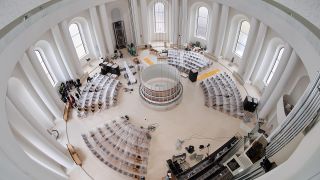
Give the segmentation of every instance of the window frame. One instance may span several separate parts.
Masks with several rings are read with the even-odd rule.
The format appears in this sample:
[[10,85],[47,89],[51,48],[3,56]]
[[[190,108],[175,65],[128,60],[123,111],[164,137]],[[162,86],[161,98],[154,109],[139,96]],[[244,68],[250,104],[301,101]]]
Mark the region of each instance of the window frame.
[[[89,54],[89,53],[86,42],[84,38],[83,31],[81,24],[76,22],[72,22],[71,24],[70,22],[69,29],[69,34],[71,38],[73,45],[76,51],[76,53],[79,59],[80,60]],[[76,34],[72,35],[70,29],[70,28],[73,24],[76,25],[78,32]],[[79,35],[81,42],[82,43],[77,46],[76,45],[74,40],[74,36],[75,37]],[[77,49],[78,48],[81,47],[84,49],[84,54],[81,56],[78,54]]]
[[[153,13],[154,29],[154,33],[166,33],[166,7],[164,3],[162,2],[156,2],[153,6]],[[163,7],[163,12],[157,11],[156,10],[156,6],[157,4],[161,4]],[[163,22],[160,22],[157,15],[155,15],[160,13],[163,14]],[[163,25],[163,31],[156,31],[158,30],[157,25],[158,25],[161,24]]]
[[[207,39],[208,31],[209,14],[209,10],[208,8],[204,6],[201,6],[197,8],[196,17],[195,27],[195,31],[194,36],[198,38],[206,40]],[[205,18],[207,23],[206,22],[206,27],[204,28],[205,30],[205,37],[202,36],[198,34],[199,22],[199,18]],[[207,11],[207,16],[205,17],[200,16],[200,13],[199,12],[200,8],[205,8]],[[203,28],[202,26],[201,28]]]
[[[272,62],[272,65],[270,66],[268,71],[263,81],[265,86],[268,86],[276,70],[277,69],[284,51],[284,46],[281,46],[276,49]],[[280,53],[281,51],[281,55],[280,57]]]
[[38,62],[39,62],[47,77],[52,86],[55,87],[58,83],[58,81],[56,77],[52,71],[52,70],[48,62],[48,60],[46,56],[42,50],[43,49],[39,49],[38,48],[34,49],[34,52],[38,60]]
[[[233,49],[233,53],[236,55],[240,58],[242,58],[244,52],[247,42],[248,37],[250,32],[250,28],[251,28],[249,21],[245,19],[241,20],[238,24],[237,32],[235,41]],[[242,26],[244,22],[247,22],[249,25],[249,30],[247,34],[242,31],[241,32]],[[245,34],[246,36],[246,43],[244,44],[243,44],[239,41],[240,37],[241,34]],[[241,55],[237,53],[238,44],[239,45],[243,47],[243,51]]]

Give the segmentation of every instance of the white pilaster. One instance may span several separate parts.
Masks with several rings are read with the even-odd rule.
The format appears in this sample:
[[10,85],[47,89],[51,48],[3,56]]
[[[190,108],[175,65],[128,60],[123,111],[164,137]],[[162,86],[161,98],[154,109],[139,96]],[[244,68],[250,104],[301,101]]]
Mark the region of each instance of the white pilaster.
[[261,110],[269,98],[271,94],[274,90],[285,68],[286,67],[292,52],[292,47],[287,43],[286,42],[284,49],[284,51],[281,58],[277,68],[273,76],[268,85],[265,89],[260,100],[258,107],[259,110]]
[[207,51],[210,53],[213,53],[214,51],[215,46],[217,37],[218,29],[219,15],[220,5],[216,2],[212,2],[212,10],[213,8],[212,15],[212,19],[210,31],[208,45]]
[[181,14],[180,12],[181,16],[180,18],[181,20],[181,30],[180,28],[181,36],[181,45],[183,45],[188,42],[188,0],[182,0],[181,5]]
[[149,42],[149,32],[148,28],[149,26],[148,15],[148,11],[147,4],[146,0],[140,0],[140,11],[142,23],[140,24],[142,24],[142,28],[143,42],[144,44],[148,44]]
[[133,15],[133,19],[134,29],[136,41],[136,45],[141,45],[141,34],[139,18],[139,13],[138,9],[139,11],[138,5],[136,0],[130,0],[131,7]]
[[54,40],[56,44],[62,60],[65,67],[68,73],[69,77],[69,79],[75,79],[77,78],[77,74],[73,64],[70,60],[71,59],[63,41],[62,35],[58,25],[55,25],[55,26],[51,28],[51,32],[53,36]]
[[60,23],[62,32],[63,36],[64,34],[64,39],[65,45],[67,49],[69,56],[70,54],[70,59],[69,59],[72,63],[73,64],[77,74],[77,77],[81,77],[83,74],[84,73],[80,62],[74,46],[70,35],[68,22],[65,20]]
[[22,60],[18,62],[20,63],[22,69],[27,77],[33,88],[39,96],[43,102],[48,108],[52,114],[53,114],[56,119],[62,119],[62,112],[54,101],[51,96],[47,91],[47,90],[43,84],[42,83],[32,65],[29,58],[25,53]]
[[99,50],[97,51],[100,53],[98,53],[100,57],[105,57],[106,55],[106,50],[105,45],[103,40],[103,36],[101,30],[101,26],[99,21],[96,7],[90,7],[89,10],[90,15],[93,27],[95,37],[98,47]]
[[271,95],[272,96],[269,96],[265,104],[262,108],[259,113],[259,117],[263,119],[265,119],[272,109],[272,108],[276,106],[277,102],[283,93],[284,90],[291,75],[292,75],[297,63],[299,58],[295,52],[296,51],[292,51],[289,61],[282,74],[278,82]]
[[252,52],[250,57],[248,58],[247,67],[245,71],[243,81],[245,82],[249,82],[254,69],[256,64],[263,45],[264,41],[267,31],[267,27],[264,23],[260,22],[259,28],[258,31],[254,45],[251,50]]
[[179,28],[179,1],[177,0],[172,0],[172,27],[173,31],[172,34],[172,38],[173,44],[178,44]]
[[108,18],[106,9],[105,4],[101,4],[103,5],[99,5],[99,10],[101,18],[102,25],[104,32],[105,41],[107,45],[109,55],[114,53],[114,47],[110,30],[109,22],[109,18]]
[[220,17],[219,28],[217,40],[214,54],[218,57],[221,55],[224,41],[226,28],[227,26],[229,11],[229,7],[225,5],[222,5],[222,8]]
[[34,128],[34,126],[26,119],[25,118],[17,108],[11,98],[9,97],[10,98],[6,98],[6,99],[8,110],[7,110],[11,125],[15,127],[21,134],[23,134],[26,139],[42,152],[52,159],[54,161],[58,163],[67,169],[71,169],[74,167],[74,163],[70,156],[68,156],[67,151],[66,149],[59,149],[55,146],[53,145],[59,143],[50,137],[49,136],[49,141],[45,137],[49,135],[40,134],[38,130]]
[[239,68],[237,73],[239,74],[242,79],[243,79],[244,72],[248,62],[248,59],[252,51],[252,50],[255,40],[258,29],[259,23],[257,19],[253,17],[252,17],[250,21],[250,28],[247,40],[243,54],[243,55],[240,62]]

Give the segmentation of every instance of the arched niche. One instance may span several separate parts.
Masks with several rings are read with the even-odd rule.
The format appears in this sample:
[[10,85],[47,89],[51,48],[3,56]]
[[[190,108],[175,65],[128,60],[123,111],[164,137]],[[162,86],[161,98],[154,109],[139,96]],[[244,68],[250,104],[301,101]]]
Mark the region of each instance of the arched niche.
[[[7,96],[21,113],[25,116],[23,117],[30,120],[32,120],[36,123],[33,123],[39,127],[37,128],[47,129],[51,128],[53,126],[53,122],[54,116],[40,103],[38,99],[34,97],[34,93],[30,92],[27,87],[27,83],[22,82],[25,81],[15,77],[11,77],[8,81],[8,87]],[[29,108],[32,107],[34,108]]]
[[[148,16],[149,26],[148,28],[150,40],[154,42],[160,42],[167,41],[169,40],[169,36],[170,16],[170,3],[166,0],[151,0],[148,5]],[[164,4],[165,15],[165,33],[156,33],[155,31],[154,12],[154,7],[156,3],[160,3],[159,2]]]
[[278,49],[284,46],[284,42],[281,38],[277,37],[273,37],[269,42],[264,56],[263,57],[261,65],[259,69],[256,77],[253,81],[253,84],[262,92],[265,86],[265,85],[263,81],[266,75],[270,69],[271,64],[274,59],[275,54],[277,50]]
[[[236,14],[231,18],[230,25],[229,33],[227,37],[227,41],[225,50],[224,52],[224,56],[229,59],[231,59],[233,56],[235,61],[234,62],[238,64],[241,60],[241,58],[236,55],[233,51],[234,48],[236,44],[237,34],[238,36],[238,30],[240,27],[242,21],[248,21],[250,24],[249,18],[246,16],[242,14]],[[250,31],[249,32],[250,34]]]
[[83,65],[86,63],[85,59],[94,57],[96,53],[95,54],[93,39],[94,39],[91,32],[89,25],[89,24],[86,18],[78,16],[78,17],[73,18],[68,24],[68,28],[71,24],[76,23],[79,27],[79,29],[83,39],[83,42],[88,51],[87,55],[86,55],[80,59],[81,64]]
[[[41,55],[45,56],[43,60],[45,61],[46,66],[50,72],[50,74],[51,72],[58,82],[65,81],[66,79],[64,76],[63,72],[58,62],[57,57],[53,50],[51,45],[48,41],[44,40],[40,40],[35,43],[33,50],[34,51],[36,50],[40,52],[41,54]],[[35,52],[31,52],[33,53]]]
[[[193,42],[198,41],[200,42],[202,46],[206,46],[208,45],[209,35],[211,32],[211,25],[213,17],[212,18],[213,13],[211,8],[207,3],[203,2],[196,2],[192,4],[189,9],[190,14],[189,25],[189,41]],[[204,7],[207,8],[208,12],[207,32],[206,38],[201,38],[196,36],[197,16],[198,11],[200,7]]]

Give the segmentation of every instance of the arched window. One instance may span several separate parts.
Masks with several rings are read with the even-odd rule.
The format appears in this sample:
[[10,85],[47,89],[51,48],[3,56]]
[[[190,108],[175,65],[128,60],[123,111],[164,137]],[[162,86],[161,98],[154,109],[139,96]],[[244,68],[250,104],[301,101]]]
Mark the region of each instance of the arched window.
[[79,59],[80,59],[86,55],[88,54],[87,49],[83,40],[83,36],[82,35],[78,24],[74,23],[72,23],[69,27],[69,31],[72,38],[73,43],[77,54]]
[[56,78],[55,77],[48,67],[48,65],[46,63],[48,62],[44,54],[38,50],[34,50],[35,54],[36,54],[37,58],[41,65],[47,77],[52,85],[53,86],[55,86],[57,82]]
[[282,47],[278,49],[275,54],[274,58],[273,63],[269,72],[268,72],[264,82],[265,82],[266,85],[268,85],[272,78],[277,68],[279,63],[284,50],[284,47]]
[[155,33],[165,33],[165,7],[163,3],[161,2],[157,2],[156,4],[155,2],[154,9],[154,21],[155,25],[154,30]]
[[206,39],[207,33],[208,17],[208,9],[205,7],[199,7],[197,12],[196,27],[196,36],[202,38]]
[[248,21],[244,20],[242,21],[241,21],[239,25],[237,34],[236,43],[234,49],[234,53],[240,57],[242,57],[246,44],[247,38],[248,38],[248,34],[250,29],[250,25]]

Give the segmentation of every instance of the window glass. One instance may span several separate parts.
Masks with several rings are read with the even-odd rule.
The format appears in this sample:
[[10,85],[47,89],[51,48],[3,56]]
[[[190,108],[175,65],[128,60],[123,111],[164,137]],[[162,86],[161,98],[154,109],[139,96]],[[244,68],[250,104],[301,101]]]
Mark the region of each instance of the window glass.
[[198,8],[198,9],[196,21],[197,22],[196,27],[196,36],[199,37],[206,39],[207,33],[208,17],[208,9],[205,7],[202,7]]
[[34,51],[40,64],[44,71],[47,77],[52,85],[53,86],[55,86],[57,82],[54,77],[52,73],[50,72],[46,63],[44,62],[46,62],[44,58],[46,57],[38,50],[36,50]]
[[280,49],[276,51],[275,58],[274,62],[271,69],[266,78],[265,83],[267,85],[269,84],[278,66],[282,55],[284,50],[283,46],[281,49],[280,47]]
[[79,25],[75,23],[72,23],[69,27],[69,31],[75,48],[79,59],[80,59],[86,55],[87,55],[87,53],[85,45],[83,41],[83,39],[80,30]]
[[234,53],[240,57],[244,56],[243,55],[244,50],[246,45],[247,40],[250,28],[250,26],[249,22],[244,20],[243,22],[242,20],[238,29],[236,42],[234,50]]
[[156,4],[155,2],[154,9],[154,16],[155,30],[154,28],[155,33],[165,33],[165,8],[163,3],[159,2],[157,2]]

